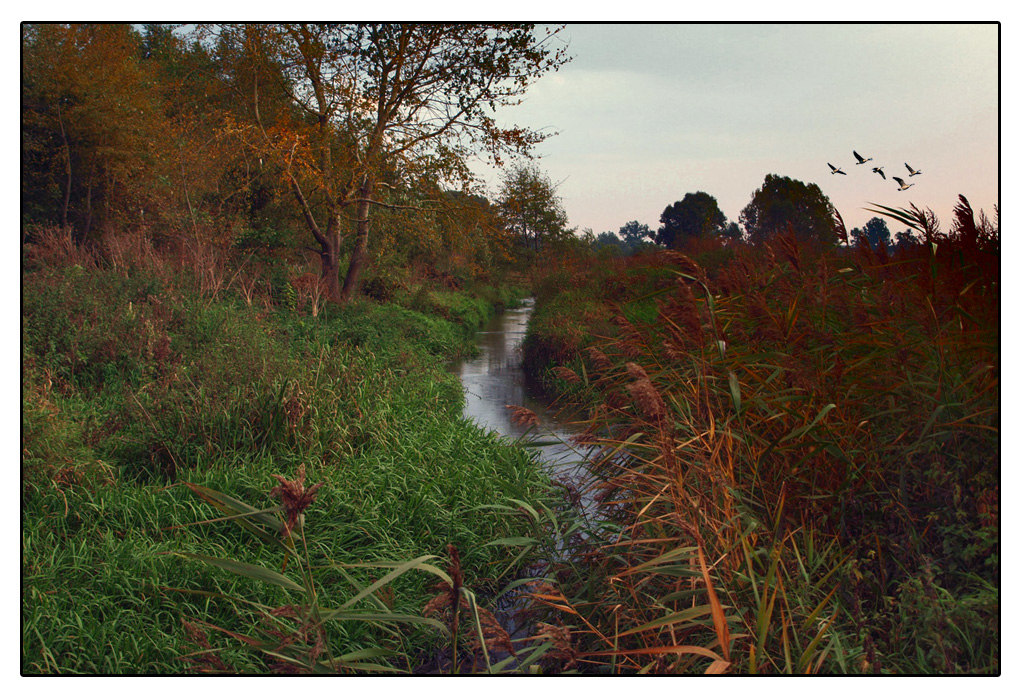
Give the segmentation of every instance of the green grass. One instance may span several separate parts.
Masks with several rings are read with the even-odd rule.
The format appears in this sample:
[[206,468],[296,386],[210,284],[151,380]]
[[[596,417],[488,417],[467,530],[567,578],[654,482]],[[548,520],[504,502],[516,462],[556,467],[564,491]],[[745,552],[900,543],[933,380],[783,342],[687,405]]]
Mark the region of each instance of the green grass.
[[[309,481],[325,483],[308,514],[305,533],[319,563],[403,561],[428,554],[445,556],[448,543],[460,550],[466,577],[493,591],[491,580],[505,573],[518,551],[487,542],[529,532],[525,521],[485,506],[546,498],[546,481],[529,455],[461,419],[462,389],[444,364],[473,350],[467,326],[449,320],[482,312],[479,300],[445,297],[450,309],[438,315],[366,300],[310,318],[281,307],[267,311],[245,305],[227,294],[213,300],[198,296],[186,282],[158,280],[141,272],[65,266],[35,268],[25,274],[23,290],[24,443],[22,505],[22,670],[26,673],[179,673],[189,668],[180,658],[196,649],[181,620],[202,620],[244,633],[261,625],[247,601],[273,607],[299,601],[282,589],[174,555],[184,553],[222,557],[281,570],[284,558],[278,551],[259,545],[231,522],[204,523],[222,516],[179,484],[185,481],[221,491],[259,509],[278,504],[268,496],[277,474],[292,478],[299,465],[306,465]],[[412,655],[428,654],[442,637],[414,626],[398,639],[375,625],[341,625],[330,628],[329,638],[339,652],[384,645]],[[391,586],[393,609],[418,614],[435,591],[430,575],[408,573]],[[221,635],[216,640],[229,664],[241,671],[266,672],[268,663]],[[324,592],[339,603],[356,592],[340,575],[323,572]],[[413,667],[407,660],[391,659],[401,670]],[[369,569],[351,576],[369,583]]]

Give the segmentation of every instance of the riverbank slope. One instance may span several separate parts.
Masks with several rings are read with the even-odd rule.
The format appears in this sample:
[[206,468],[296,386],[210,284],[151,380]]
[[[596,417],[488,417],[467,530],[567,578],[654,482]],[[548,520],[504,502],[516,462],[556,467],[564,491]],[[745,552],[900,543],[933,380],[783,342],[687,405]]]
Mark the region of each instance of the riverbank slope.
[[[26,674],[123,674],[226,670],[258,673],[313,668],[315,661],[347,655],[344,671],[413,670],[416,658],[450,643],[440,612],[431,623],[420,617],[437,592],[437,574],[413,568],[391,579],[388,568],[356,565],[423,560],[446,573],[457,553],[458,582],[477,590],[480,601],[522,562],[519,548],[490,542],[529,534],[530,524],[507,512],[521,503],[541,505],[549,484],[527,454],[462,419],[462,388],[445,363],[473,351],[471,334],[496,305],[515,302],[515,290],[486,288],[474,293],[422,288],[388,302],[364,300],[346,307],[314,307],[288,284],[269,297],[204,286],[195,270],[158,256],[121,266],[57,243],[28,247],[23,277],[22,604],[22,671]],[[308,612],[353,602],[342,617],[310,623]],[[240,524],[224,519],[250,509]],[[362,588],[386,579],[362,600]],[[315,581],[314,602],[305,582]]]

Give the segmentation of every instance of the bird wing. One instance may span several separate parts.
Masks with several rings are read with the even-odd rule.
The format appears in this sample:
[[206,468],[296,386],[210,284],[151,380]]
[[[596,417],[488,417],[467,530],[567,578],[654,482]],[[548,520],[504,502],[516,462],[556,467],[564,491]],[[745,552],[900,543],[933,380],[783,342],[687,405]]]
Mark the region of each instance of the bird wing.
[[853,154],[856,158],[858,160],[862,163],[863,159],[857,152],[853,150]]
[[881,169],[876,169],[877,173],[879,173],[884,180],[886,180],[886,177],[884,173]]
[[904,185],[904,181],[901,178],[897,177],[892,177],[894,181],[898,182],[898,184],[903,186]]
[[916,170],[913,170],[906,162],[905,165],[907,169],[910,173],[912,173]]
[[828,165],[832,170],[836,170],[836,169],[832,164],[828,163]]

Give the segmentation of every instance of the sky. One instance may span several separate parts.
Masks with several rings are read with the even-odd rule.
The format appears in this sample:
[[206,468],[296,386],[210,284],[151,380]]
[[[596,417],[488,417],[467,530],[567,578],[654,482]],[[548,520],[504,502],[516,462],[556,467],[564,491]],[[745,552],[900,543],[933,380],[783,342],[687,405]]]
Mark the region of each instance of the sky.
[[[860,227],[875,214],[864,209],[872,203],[896,207],[932,208],[947,230],[960,193],[992,217],[998,198],[999,73],[997,24],[568,24],[562,32],[574,60],[533,84],[521,105],[499,111],[497,120],[557,133],[538,146],[538,166],[556,183],[571,226],[596,232],[615,231],[633,219],[657,229],[662,210],[690,192],[702,191],[714,196],[729,221],[735,221],[769,173],[817,184],[840,212],[848,228]],[[498,171],[481,168],[480,173],[491,183],[500,181]],[[890,177],[898,176],[914,186],[902,192]],[[852,150],[873,161],[857,166]],[[828,162],[840,167],[847,175],[831,175]],[[923,173],[909,179],[906,163]],[[882,165],[887,180],[870,170]],[[892,233],[904,228],[889,220]]]

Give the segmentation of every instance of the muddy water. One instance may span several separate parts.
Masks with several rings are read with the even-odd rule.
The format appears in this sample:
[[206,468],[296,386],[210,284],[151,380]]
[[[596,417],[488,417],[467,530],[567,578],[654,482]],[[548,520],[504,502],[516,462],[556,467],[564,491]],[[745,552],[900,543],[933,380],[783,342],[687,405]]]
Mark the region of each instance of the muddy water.
[[[585,453],[570,445],[568,439],[580,429],[560,419],[536,390],[530,388],[522,367],[521,345],[534,307],[530,298],[521,307],[507,310],[495,316],[477,335],[477,344],[480,350],[479,357],[461,362],[455,369],[465,390],[464,416],[484,428],[511,439],[525,443],[534,449],[541,464],[552,478],[569,484],[581,493],[584,508],[591,508],[592,502],[585,493],[587,476],[581,462]],[[539,425],[526,427],[513,423],[508,405],[528,408],[539,417]]]

